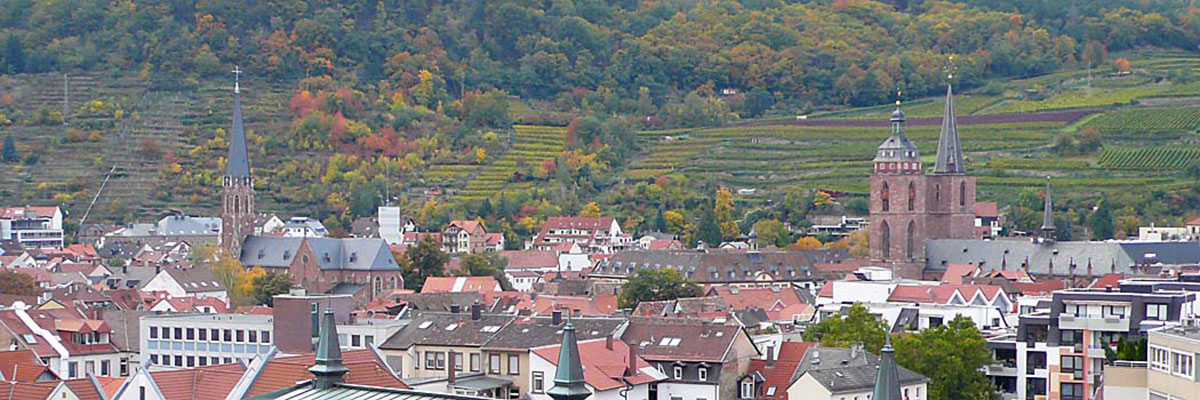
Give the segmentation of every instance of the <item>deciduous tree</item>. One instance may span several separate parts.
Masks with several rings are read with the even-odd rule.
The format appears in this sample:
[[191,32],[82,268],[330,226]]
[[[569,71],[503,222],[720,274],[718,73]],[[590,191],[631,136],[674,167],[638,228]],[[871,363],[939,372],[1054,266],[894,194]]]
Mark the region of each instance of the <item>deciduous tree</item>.
[[863,304],[855,304],[849,308],[845,314],[832,316],[822,321],[804,333],[804,341],[820,342],[822,346],[835,347],[848,347],[856,343],[861,343],[866,350],[876,353],[883,347],[887,330],[883,320],[870,312]]
[[658,269],[640,269],[632,275],[622,287],[622,291],[619,297],[619,305],[623,308],[635,307],[639,302],[648,301],[670,300],[683,297],[694,297],[702,295],[702,290],[699,285],[680,274],[677,270],[670,268],[662,268]]
[[13,271],[0,271],[0,293],[13,295],[28,296],[37,296],[41,294],[41,289],[37,287],[32,276]]
[[958,316],[947,324],[930,328],[914,334],[899,336],[894,340],[897,364],[930,378],[928,399],[933,400],[968,399],[993,399],[998,398],[988,379],[981,369],[992,360],[986,342],[970,318]]
[[414,290],[419,292],[423,286],[425,279],[431,276],[446,276],[445,267],[451,257],[440,249],[440,245],[428,235],[415,246],[409,249],[404,255],[409,261],[409,267],[402,272],[406,288]]

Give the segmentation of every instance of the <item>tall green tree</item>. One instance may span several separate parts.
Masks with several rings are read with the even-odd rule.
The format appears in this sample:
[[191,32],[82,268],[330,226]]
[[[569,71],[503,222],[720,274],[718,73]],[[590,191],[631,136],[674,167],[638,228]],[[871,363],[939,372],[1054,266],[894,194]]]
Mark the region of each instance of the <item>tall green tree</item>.
[[489,276],[495,278],[500,284],[503,290],[511,290],[511,285],[504,273],[504,269],[507,265],[507,260],[494,252],[488,252],[479,254],[469,254],[463,256],[460,265],[460,269],[456,273],[463,276]]
[[25,72],[25,57],[22,43],[20,38],[16,32],[11,32],[7,37],[5,41],[3,54],[8,73],[18,73]]
[[702,290],[698,284],[685,277],[676,270],[671,268],[662,268],[660,269],[641,269],[628,278],[626,283],[622,287],[622,291],[619,297],[619,306],[623,308],[631,308],[643,301],[651,301],[670,300],[685,297],[696,297],[702,295]]
[[832,316],[822,321],[804,333],[804,341],[820,342],[822,346],[835,347],[849,347],[853,344],[860,343],[870,352],[876,353],[883,347],[887,330],[883,320],[869,311],[863,304],[855,304],[849,308],[845,314]]
[[667,232],[667,223],[661,208],[659,208],[655,216],[653,229],[658,232]]
[[719,246],[722,241],[722,235],[721,230],[717,223],[715,214],[710,210],[705,210],[702,213],[693,238],[697,242],[702,242],[711,247]]
[[0,271],[0,293],[13,295],[30,296],[36,296],[40,295],[42,291],[36,284],[32,276],[13,271]]
[[271,271],[263,275],[254,278],[253,283],[254,287],[253,291],[253,295],[257,303],[262,305],[273,306],[273,297],[277,295],[288,293],[292,286],[292,280],[290,276],[284,273],[279,273]]
[[18,157],[15,140],[11,133],[4,138],[2,151],[0,149],[0,160],[7,162],[15,162],[19,159]]
[[402,271],[406,288],[419,292],[423,286],[425,279],[432,276],[446,276],[445,266],[450,261],[450,256],[441,250],[440,245],[430,237],[426,236],[415,246],[411,248],[405,253],[409,266]]
[[954,399],[989,400],[998,398],[996,392],[981,369],[992,360],[985,340],[970,318],[959,316],[944,325],[927,329],[918,333],[899,336],[894,340],[897,364],[926,376],[931,380],[928,391],[930,400],[950,400]]
[[1114,234],[1114,224],[1107,198],[1107,196],[1103,196],[1098,203],[1095,211],[1090,216],[1088,221],[1091,229],[1093,238],[1100,240],[1112,239]]

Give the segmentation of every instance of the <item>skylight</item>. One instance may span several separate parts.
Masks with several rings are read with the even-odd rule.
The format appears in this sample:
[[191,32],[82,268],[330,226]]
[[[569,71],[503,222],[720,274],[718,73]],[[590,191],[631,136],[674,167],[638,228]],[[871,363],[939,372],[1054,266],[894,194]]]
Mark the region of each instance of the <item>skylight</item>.
[[29,344],[36,344],[38,343],[36,338],[37,337],[31,334],[23,334],[23,339]]
[[774,396],[776,391],[776,387],[775,386],[772,386],[768,387],[766,394],[768,396]]
[[500,328],[500,326],[490,325],[489,326],[485,326],[480,330],[481,332],[490,333],[498,332]]
[[424,321],[417,327],[420,329],[426,329],[430,327],[433,323],[433,321]]
[[681,342],[681,338],[673,337],[663,337],[658,346],[670,347],[674,347],[678,346]]
[[458,326],[458,324],[456,323],[452,323],[445,328],[446,331],[451,331],[455,330]]

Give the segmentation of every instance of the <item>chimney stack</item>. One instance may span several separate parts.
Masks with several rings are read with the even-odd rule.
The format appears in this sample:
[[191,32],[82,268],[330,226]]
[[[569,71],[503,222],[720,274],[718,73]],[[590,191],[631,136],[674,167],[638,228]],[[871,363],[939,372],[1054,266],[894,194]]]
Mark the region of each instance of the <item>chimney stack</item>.
[[[638,375],[637,362],[637,345],[627,345],[628,349],[628,353],[627,368],[631,376],[635,376]],[[612,337],[609,335],[609,339],[611,342]]]
[[613,350],[613,338],[611,335],[607,335],[605,339],[605,346],[607,350]]
[[452,304],[450,307],[450,312],[454,314],[457,314],[461,312],[461,305],[457,304]]
[[454,393],[454,389],[456,378],[455,363],[457,355],[454,351],[450,351],[446,368],[447,368],[447,375],[448,379],[447,382],[449,393]]
[[561,324],[563,315],[561,310],[556,309],[552,313],[552,325],[556,326]]
[[477,301],[471,305],[471,319],[477,321],[481,319],[482,315],[481,316],[482,310],[482,304]]

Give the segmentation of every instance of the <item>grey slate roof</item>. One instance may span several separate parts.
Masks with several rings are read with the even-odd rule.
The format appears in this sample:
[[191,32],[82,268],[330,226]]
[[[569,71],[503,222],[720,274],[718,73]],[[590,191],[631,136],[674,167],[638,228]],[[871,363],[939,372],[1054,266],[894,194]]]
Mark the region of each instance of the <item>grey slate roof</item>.
[[139,352],[140,347],[140,317],[151,313],[147,311],[132,311],[108,309],[104,311],[103,320],[109,325],[112,330],[111,334],[113,341],[122,351]]
[[639,269],[674,268],[687,277],[701,283],[736,282],[754,280],[757,273],[766,273],[771,275],[777,280],[812,280],[813,264],[835,262],[851,258],[846,250],[828,249],[802,251],[763,251],[759,252],[721,251],[704,252],[696,251],[671,250],[631,251],[618,253],[607,259],[599,261],[590,275],[624,277]]
[[226,289],[223,286],[207,267],[194,267],[192,268],[170,268],[165,270],[185,291],[190,293],[197,292],[203,292],[222,291]]
[[[1078,276],[1086,276],[1088,261],[1093,265],[1092,276],[1100,276],[1109,272],[1122,273],[1132,273],[1131,267],[1136,262],[1125,250],[1122,244],[1111,242],[1068,242],[1036,243],[1024,240],[1002,240],[990,241],[967,239],[936,239],[926,241],[927,269],[943,272],[950,263],[971,263],[987,269],[1001,269],[1002,265],[1009,270],[1023,269],[1027,261],[1030,274],[1048,274],[1052,261],[1055,275],[1069,275],[1072,259],[1075,264],[1074,274]],[[1164,249],[1175,247],[1196,249],[1199,243],[1162,243]],[[1200,258],[1200,252],[1194,256]]]
[[[806,372],[832,393],[858,392],[871,390],[875,386],[878,370],[874,364],[853,367],[812,370]],[[898,366],[899,382],[901,386],[915,384],[929,380],[915,372]]]
[[952,87],[948,84],[946,93],[943,121],[939,138],[934,174],[965,174],[963,155],[954,112]]
[[251,399],[305,400],[419,400],[477,400],[486,398],[478,397],[428,392],[405,389],[397,389],[357,385],[340,384],[328,389],[315,389],[311,384],[305,383],[293,389],[269,393],[254,397]]
[[123,268],[115,267],[107,267],[113,274],[107,277],[103,280],[106,284],[111,280],[114,284],[113,288],[120,289],[140,289],[157,275],[158,271],[153,267],[140,267],[128,266]]
[[[559,325],[551,325],[552,317],[519,317],[506,325],[484,344],[483,348],[496,349],[528,349],[556,344],[560,342],[566,318]],[[576,330],[576,340],[587,340],[606,337],[615,333],[625,324],[625,319],[609,318],[572,318],[572,322]]]
[[903,124],[905,120],[905,116],[897,104],[897,108],[893,113],[890,119],[892,126],[892,130],[888,139],[878,146],[876,156],[872,162],[920,162],[919,152],[916,146],[908,139],[903,130]]
[[473,303],[480,300],[480,294],[477,292],[446,292],[444,293],[413,293],[399,294],[392,296],[395,300],[407,303],[409,308],[413,310],[432,311],[450,311],[451,305],[458,305],[465,310]]
[[235,92],[232,121],[232,127],[230,131],[230,145],[227,160],[227,170],[226,175],[233,177],[250,177],[250,171],[246,142],[246,136],[243,123],[240,93]]
[[385,241],[374,238],[318,238],[259,236],[248,236],[244,243],[240,261],[245,265],[282,268],[290,266],[303,243],[307,241],[321,270],[399,270],[400,268]]
[[492,332],[493,327],[497,331],[512,321],[515,317],[507,315],[483,314],[479,320],[472,320],[469,309],[459,313],[433,312],[419,312],[414,315],[411,322],[379,346],[381,349],[398,350],[408,349],[415,345],[452,346],[481,347],[497,332]]

